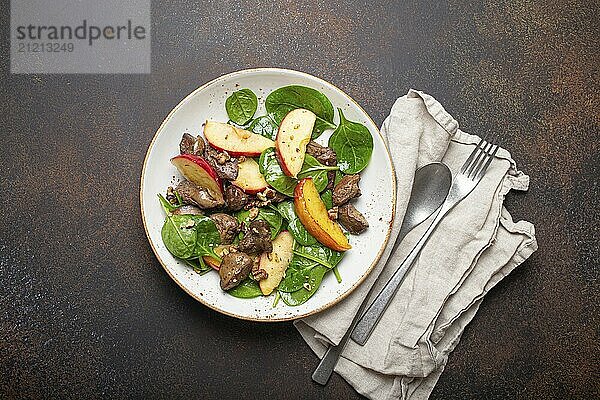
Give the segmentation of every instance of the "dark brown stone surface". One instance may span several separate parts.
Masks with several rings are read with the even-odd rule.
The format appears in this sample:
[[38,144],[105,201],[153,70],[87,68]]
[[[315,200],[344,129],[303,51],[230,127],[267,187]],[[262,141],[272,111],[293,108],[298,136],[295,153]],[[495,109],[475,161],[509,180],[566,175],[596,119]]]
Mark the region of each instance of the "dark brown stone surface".
[[600,397],[598,277],[599,147],[600,107],[599,84],[600,6],[597,0],[526,1],[511,0],[494,2],[448,1],[345,1],[291,2],[207,1],[153,2],[153,73],[149,75],[10,75],[8,53],[9,2],[2,1],[0,59],[1,190],[0,203],[0,398],[142,398],[271,399],[360,398],[337,374],[325,389],[311,382],[310,375],[317,361],[290,323],[260,324],[235,320],[205,308],[183,292],[163,271],[146,241],[138,206],[139,178],[145,151],[158,125],[174,105],[197,86],[224,73],[250,67],[275,66],[302,70],[331,81],[355,98],[380,125],[394,100],[412,87],[434,94],[470,133],[495,133],[498,142],[511,150],[520,167],[532,177],[529,193],[511,195],[507,203],[516,218],[526,218],[536,224],[540,250],[491,292],[454,351],[431,399],[592,399]]

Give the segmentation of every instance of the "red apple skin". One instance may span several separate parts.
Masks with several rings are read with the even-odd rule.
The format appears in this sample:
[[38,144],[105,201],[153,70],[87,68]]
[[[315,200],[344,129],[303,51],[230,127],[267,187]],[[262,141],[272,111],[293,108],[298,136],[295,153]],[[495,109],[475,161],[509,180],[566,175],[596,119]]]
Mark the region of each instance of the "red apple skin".
[[[188,154],[182,154],[171,159],[171,161],[177,168],[182,175],[187,179],[188,177],[183,167],[185,163],[189,163],[195,165],[208,176],[208,180],[213,182],[215,184],[210,186],[200,185],[206,188],[217,201],[224,201],[223,192],[223,184],[221,180],[218,176],[215,171],[205,159],[199,156]],[[197,183],[192,181],[193,183]]]
[[212,167],[205,159],[199,156],[188,154],[182,154],[172,158],[171,161],[178,159],[185,159],[196,164],[206,171],[209,175],[212,178],[216,181],[222,191],[223,189],[223,185],[221,180],[214,169]]
[[290,172],[285,163],[282,156],[281,155],[279,149],[279,148],[276,144],[275,149],[275,151],[278,162],[281,168],[283,173],[287,176],[292,177],[293,174]]
[[220,267],[220,264],[217,263],[215,259],[209,256],[203,256],[203,258],[204,262],[212,268],[217,271],[219,271]]

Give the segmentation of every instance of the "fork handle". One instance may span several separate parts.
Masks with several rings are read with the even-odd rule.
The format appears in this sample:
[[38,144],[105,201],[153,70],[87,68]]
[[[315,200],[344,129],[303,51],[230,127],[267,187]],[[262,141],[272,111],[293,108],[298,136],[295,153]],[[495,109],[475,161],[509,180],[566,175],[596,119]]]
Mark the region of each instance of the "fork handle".
[[[372,287],[369,292],[359,307],[351,323],[338,345],[330,345],[312,375],[312,379],[316,382],[322,385],[326,385],[333,372],[341,354],[350,338],[350,336],[359,320],[360,317],[364,311],[368,303],[368,299],[373,291]],[[403,237],[402,231],[399,235],[401,240]]]
[[386,284],[377,295],[365,313],[361,317],[353,331],[351,336],[352,340],[360,345],[364,345],[387,308],[409,270],[416,260],[420,252],[429,238],[431,234],[450,209],[447,203],[444,204],[432,223]]

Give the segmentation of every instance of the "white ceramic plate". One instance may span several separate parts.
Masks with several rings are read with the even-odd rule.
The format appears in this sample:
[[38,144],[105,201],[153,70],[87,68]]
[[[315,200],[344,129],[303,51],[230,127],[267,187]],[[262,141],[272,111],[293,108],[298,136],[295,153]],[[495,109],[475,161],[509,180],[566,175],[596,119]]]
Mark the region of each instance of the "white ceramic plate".
[[[197,300],[215,310],[234,317],[258,321],[279,321],[301,318],[325,309],[341,300],[360,284],[378,261],[388,240],[395,207],[395,181],[391,158],[377,127],[363,109],[345,93],[329,83],[305,73],[282,69],[262,68],[241,71],[222,76],[198,88],[179,103],[169,114],[157,131],[150,145],[145,158],[141,179],[140,198],[142,216],[147,236],[154,252],[165,270],[178,285]],[[178,154],[178,144],[183,133],[201,134],[203,122],[209,119],[226,122],[228,118],[224,106],[225,100],[232,92],[241,88],[251,88],[259,97],[259,108],[256,115],[264,115],[264,100],[273,89],[292,84],[308,86],[323,92],[331,101],[335,108],[340,107],[348,120],[362,122],[370,131],[374,140],[374,149],[370,164],[361,174],[360,184],[362,195],[355,204],[368,220],[370,227],[361,235],[351,236],[350,242],[353,247],[345,256],[338,267],[343,280],[339,285],[332,272],[326,275],[319,290],[305,303],[296,307],[291,307],[280,301],[276,308],[272,307],[274,295],[252,299],[238,299],[220,290],[218,273],[213,272],[200,276],[170,254],[161,240],[161,230],[165,217],[157,198],[157,193],[164,193],[167,187],[180,178],[178,171],[170,162],[170,158]],[[333,131],[327,131],[317,140],[324,145]],[[335,122],[339,121],[337,111]]]

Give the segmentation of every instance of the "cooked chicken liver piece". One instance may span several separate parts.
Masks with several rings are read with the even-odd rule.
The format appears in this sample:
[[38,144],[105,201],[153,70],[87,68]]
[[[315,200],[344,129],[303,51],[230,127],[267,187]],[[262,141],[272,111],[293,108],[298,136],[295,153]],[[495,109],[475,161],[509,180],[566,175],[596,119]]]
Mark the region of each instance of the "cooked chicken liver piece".
[[221,244],[230,244],[233,242],[239,231],[239,227],[238,222],[236,218],[230,215],[223,213],[216,213],[209,216],[214,222],[218,231],[219,231],[221,240]]
[[223,290],[229,290],[237,286],[248,277],[252,269],[253,264],[253,258],[242,252],[227,253],[222,259],[219,270],[220,281],[220,285]]
[[316,159],[322,164],[329,166],[333,166],[337,164],[337,159],[336,154],[334,150],[328,147],[323,146],[319,144],[314,141],[310,141],[307,146],[306,153],[312,156]]
[[[323,146],[313,141],[310,141],[307,146],[307,154],[309,154],[319,161],[321,163],[328,166],[333,166],[337,165],[337,157],[335,151],[329,147]],[[328,171],[327,175],[328,181],[327,189],[333,189],[334,185],[335,175],[335,171]]]
[[174,210],[173,210],[172,214],[177,215],[204,215],[204,213],[201,209],[196,206],[192,205],[183,205]]
[[269,199],[273,205],[274,204],[280,203],[289,199],[287,196],[279,192],[275,192],[275,193],[272,198],[269,198]]
[[204,140],[201,136],[197,136],[197,140],[196,144],[195,153],[196,154],[200,156],[203,156],[205,152],[205,149],[207,146]]
[[188,154],[202,156],[204,152],[205,144],[202,138],[199,136],[195,138],[190,134],[186,132],[183,135],[179,145],[180,150],[180,154]]
[[360,196],[361,192],[358,184],[360,180],[360,175],[357,174],[353,175],[347,175],[342,178],[334,188],[332,197],[334,205],[342,205],[348,202],[349,200]]
[[196,146],[196,140],[193,136],[186,132],[187,133],[184,133],[181,140],[179,144],[180,154],[194,154],[195,144]]
[[228,208],[232,211],[238,211],[242,209],[247,205],[251,203],[253,199],[241,189],[233,185],[231,185],[225,189],[224,194],[225,201]]
[[236,180],[238,173],[238,160],[229,156],[228,154],[219,151],[215,149],[208,145],[205,149],[204,155],[207,161],[213,168],[216,172],[219,177],[226,180]]
[[257,219],[251,222],[244,233],[244,236],[238,245],[240,251],[250,254],[259,254],[265,252],[272,252],[273,248],[271,237],[271,232],[270,227],[266,221]]
[[224,201],[218,201],[212,197],[208,191],[204,188],[199,187],[187,180],[182,180],[175,189],[184,201],[184,203],[194,205],[202,209],[208,209],[218,207],[223,205]]
[[346,204],[338,208],[338,220],[346,229],[349,233],[356,234],[363,232],[369,225],[368,222],[362,214],[351,204]]

